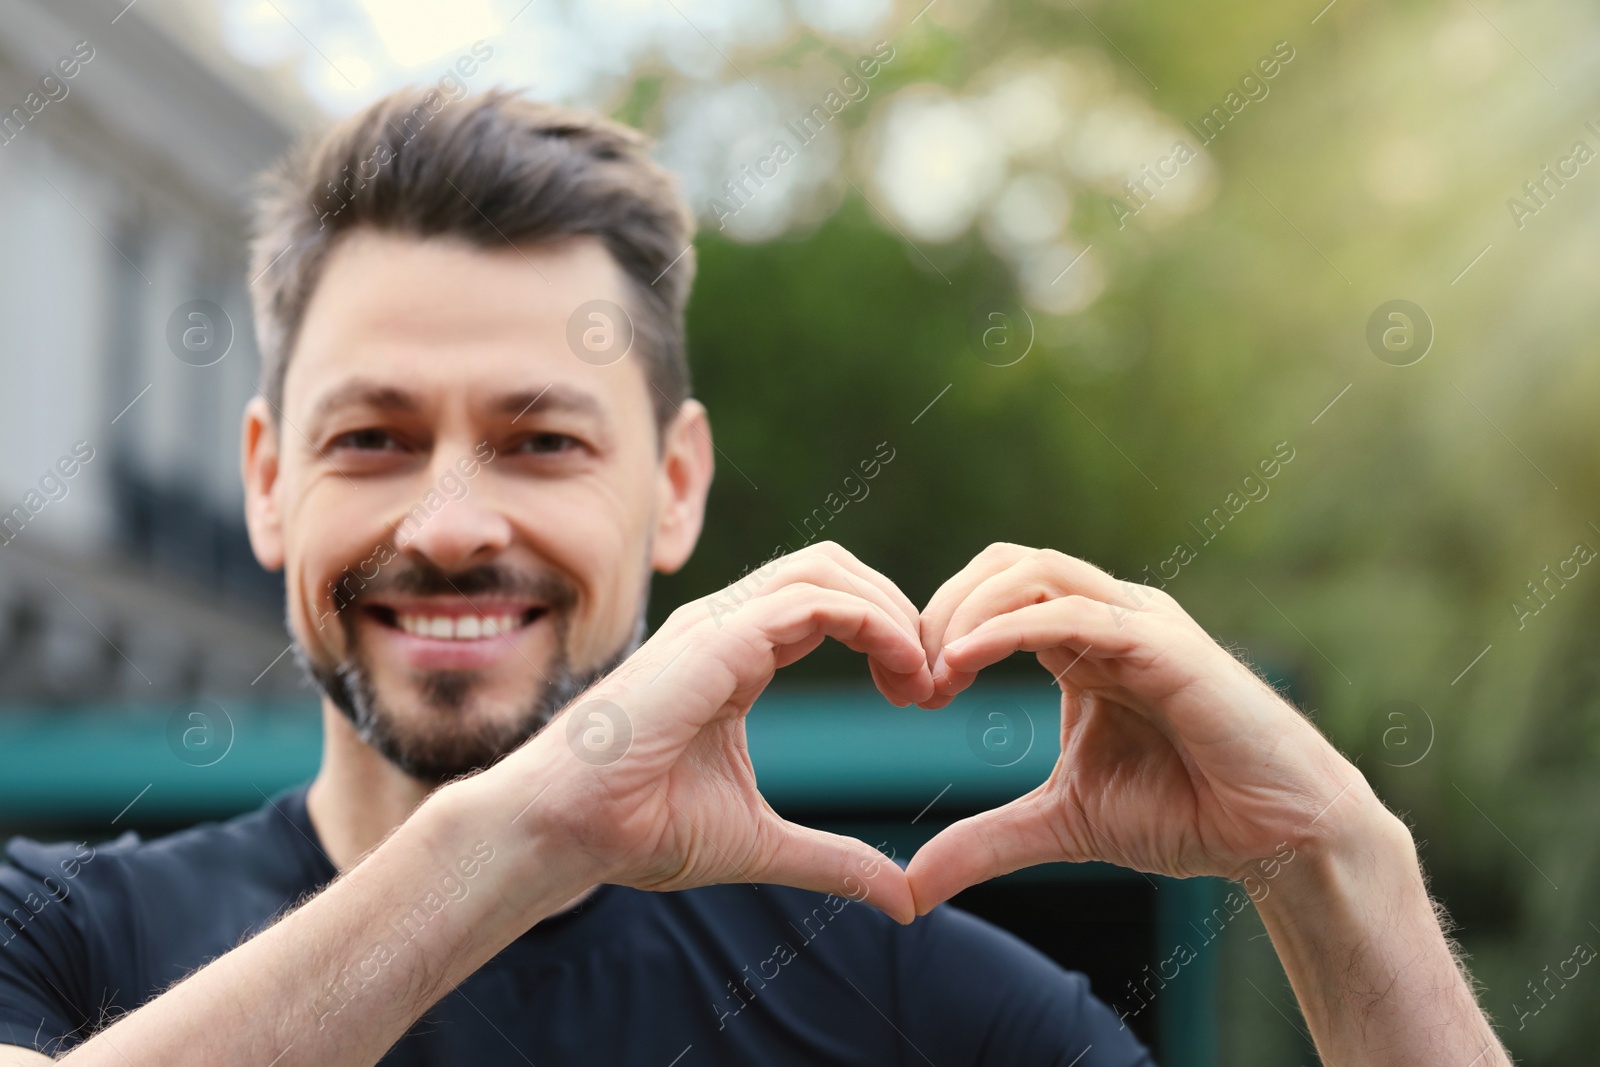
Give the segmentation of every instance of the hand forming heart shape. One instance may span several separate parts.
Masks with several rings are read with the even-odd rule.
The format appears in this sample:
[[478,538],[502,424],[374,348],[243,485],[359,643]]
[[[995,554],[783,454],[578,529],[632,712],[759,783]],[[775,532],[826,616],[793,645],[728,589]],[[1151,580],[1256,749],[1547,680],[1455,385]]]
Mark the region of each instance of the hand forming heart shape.
[[[778,560],[728,590],[682,606],[625,662],[573,703],[547,728],[479,778],[493,775],[510,796],[538,806],[537,833],[554,838],[556,853],[588,857],[589,879],[662,891],[732,881],[772,882],[869,901],[905,923],[915,916],[914,899],[904,872],[865,842],[788,823],[760,795],[747,749],[744,717],[777,670],[809,653],[828,636],[867,656],[875,683],[889,699],[902,706],[934,696],[931,674],[919,640],[917,611],[896,585],[834,544],[816,544]],[[568,742],[583,737],[588,719],[620,725],[598,749]]]
[[1033,651],[1062,689],[1061,756],[1046,782],[1009,804],[951,825],[922,847],[907,868],[920,914],[972,884],[1036,863],[1097,860],[1176,877],[1207,875],[1241,878],[1257,863],[1343,825],[1338,817],[1317,825],[1335,799],[1380,804],[1363,777],[1279,694],[1214,640],[1163,591],[1118,580],[1086,562],[1052,551],[997,543],[939,588],[921,615],[921,637],[932,669],[936,695],[923,706],[941,707],[969,685],[981,669],[1018,651]]
[[[975,883],[1039,862],[1097,860],[1180,877],[1205,874],[1239,877],[1255,862],[1335,829],[1339,817],[1317,825],[1336,799],[1378,803],[1364,779],[1278,694],[1207,635],[1165,592],[1124,582],[1080,560],[1052,551],[994,544],[943,585],[920,614],[894,584],[835,544],[817,544],[776,561],[730,590],[683,606],[625,663],[562,713],[564,717],[492,771],[513,776],[530,797],[542,796],[543,825],[593,862],[595,880],[666,890],[729,881],[774,882],[867,900],[904,922]],[[866,655],[878,688],[895,704],[942,708],[983,669],[1017,651],[1032,651],[1062,687],[1062,754],[1047,781],[1017,801],[951,825],[922,847],[904,872],[862,841],[795,825],[780,818],[760,795],[747,752],[744,717],[777,669],[803,657],[829,636]],[[616,759],[566,743],[598,708],[627,724]]]

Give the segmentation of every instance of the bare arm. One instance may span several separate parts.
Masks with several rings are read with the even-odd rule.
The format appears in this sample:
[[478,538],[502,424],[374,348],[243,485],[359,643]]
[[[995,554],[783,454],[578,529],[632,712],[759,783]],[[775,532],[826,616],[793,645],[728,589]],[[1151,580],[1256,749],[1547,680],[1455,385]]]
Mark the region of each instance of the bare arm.
[[[64,1060],[72,1064],[260,1062],[264,1063],[373,1063],[435,1000],[521,932],[585,888],[585,877],[566,856],[552,855],[535,827],[516,829],[486,810],[475,810],[470,791],[452,786],[436,793],[366,860],[265,932],[193,974],[142,1009],[92,1037]],[[0,1067],[26,1067],[55,1061],[31,1049],[0,1048]],[[468,892],[433,913],[445,874]],[[508,899],[527,909],[506,908]]]
[[1256,905],[1292,985],[1324,1063],[1336,1065],[1460,1064],[1464,1067],[1498,1067],[1512,1062],[1484,1015],[1442,929],[1425,887],[1410,832],[1375,800],[1341,820],[1342,837],[1284,867],[1271,892]]
[[490,769],[439,789],[377,849],[308,903],[85,1042],[61,1061],[74,1067],[251,1063],[276,1067],[370,1067],[433,1004],[515,938],[591,886],[604,882],[662,891],[750,878],[836,894],[877,905],[907,923],[915,914],[906,875],[866,843],[783,822],[760,797],[745,747],[744,716],[775,670],[803,656],[829,636],[866,655],[880,690],[901,706],[932,694],[931,677],[919,643],[916,609],[893,584],[832,544],[821,543],[764,568],[758,590],[740,597],[736,611],[711,598],[681,607],[643,647],[526,744]]
[[1115,579],[1081,560],[1013,545],[995,545],[942,587],[921,615],[925,653],[933,664],[937,707],[969,684],[977,671],[1018,651],[1033,651],[1062,688],[1062,756],[1046,783],[1013,803],[950,826],[916,853],[908,871],[921,913],[971,884],[1039,862],[1099,860],[1176,877],[1211,875],[1240,880],[1266,924],[1325,1063],[1346,1067],[1495,1067],[1510,1063],[1459,967],[1428,898],[1410,833],[1382,804],[1362,775],[1294,708],[1207,635],[1166,593]]
[[[144,1007],[91,1038],[61,1062],[116,1067],[140,1063],[372,1064],[437,1000],[525,930],[591,884],[592,873],[569,852],[553,848],[536,826],[512,827],[506,814],[485,806],[467,790],[448,787],[435,794],[374,853],[310,901],[256,937],[204,967]],[[446,875],[469,889],[458,901],[442,895],[439,884]],[[464,861],[477,873],[466,880],[459,865]]]

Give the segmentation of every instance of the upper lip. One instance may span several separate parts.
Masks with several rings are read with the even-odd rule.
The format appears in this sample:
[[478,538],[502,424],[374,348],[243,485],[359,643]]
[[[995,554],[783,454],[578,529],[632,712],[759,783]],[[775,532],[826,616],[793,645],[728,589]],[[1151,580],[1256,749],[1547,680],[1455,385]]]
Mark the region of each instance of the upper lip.
[[485,617],[511,615],[525,618],[532,611],[548,609],[548,604],[534,600],[494,598],[452,598],[443,599],[387,600],[369,602],[368,608],[392,615],[411,615],[423,617],[441,617],[455,618],[473,616]]
[[547,612],[549,606],[538,601],[494,599],[479,601],[462,598],[452,599],[374,603],[366,606],[366,613],[383,625],[419,637],[454,640],[484,639],[504,636],[531,624]]

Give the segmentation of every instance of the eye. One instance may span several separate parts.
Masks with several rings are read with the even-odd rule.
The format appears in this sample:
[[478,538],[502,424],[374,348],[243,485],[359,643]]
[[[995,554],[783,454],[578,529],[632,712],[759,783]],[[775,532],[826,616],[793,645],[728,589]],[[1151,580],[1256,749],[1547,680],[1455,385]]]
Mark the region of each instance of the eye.
[[552,455],[562,454],[583,448],[583,442],[573,436],[556,432],[540,432],[529,436],[519,443],[515,451],[526,453]]
[[401,446],[394,436],[384,429],[366,428],[345,433],[334,438],[330,445],[334,449],[346,449],[365,452],[376,452],[398,450]]

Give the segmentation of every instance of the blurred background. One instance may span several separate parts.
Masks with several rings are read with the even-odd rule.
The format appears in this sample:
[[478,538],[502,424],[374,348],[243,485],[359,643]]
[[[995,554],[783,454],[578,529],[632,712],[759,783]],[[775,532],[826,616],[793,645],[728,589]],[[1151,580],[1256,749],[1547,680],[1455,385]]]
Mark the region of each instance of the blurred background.
[[[739,0],[0,0],[0,830],[108,836],[243,808],[316,767],[314,701],[286,647],[279,580],[256,567],[242,529],[237,420],[255,382],[244,243],[252,177],[299,138],[403,83],[438,84],[447,94],[502,85],[610,113],[651,133],[703,221],[689,341],[697,394],[709,404],[721,454],[707,532],[689,568],[656,586],[653,616],[730,582],[780,548],[831,537],[890,575],[919,603],[989,541],[1053,546],[1173,593],[1200,622],[1278,682],[1409,820],[1494,1018],[1520,1063],[1573,1064],[1600,1041],[1600,976],[1533,990],[1582,944],[1600,944],[1600,423],[1600,11],[1577,0],[1342,0],[1243,5],[1227,0]],[[1167,1062],[1313,1063],[1294,1002],[1252,909],[1211,943],[1159,1040]],[[1112,914],[1143,883],[1110,875],[1093,900],[1038,894],[1012,906],[1036,941],[1076,921],[1107,924],[1101,997],[1132,1008],[1119,981],[1167,954],[1174,911]],[[922,778],[885,793],[868,760],[903,734],[821,719],[834,734],[773,768],[800,811],[834,772],[880,823],[923,806]],[[1049,765],[1049,679],[1022,658],[995,675],[1038,729],[1040,749],[996,779],[973,753],[929,753],[967,783],[930,805],[927,827],[1039,780]],[[784,674],[785,699],[807,708],[863,698],[859,663],[825,650]],[[864,496],[842,484],[862,460],[888,456]]]

